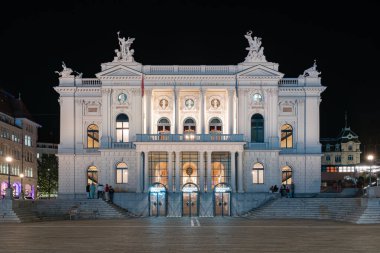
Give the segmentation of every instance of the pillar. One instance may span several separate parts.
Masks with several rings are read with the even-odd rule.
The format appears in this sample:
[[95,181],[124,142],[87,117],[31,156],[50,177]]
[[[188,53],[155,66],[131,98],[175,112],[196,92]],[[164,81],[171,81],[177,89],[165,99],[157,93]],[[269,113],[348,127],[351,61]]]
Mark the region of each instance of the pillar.
[[205,186],[204,188],[205,182],[205,174],[204,157],[204,152],[202,151],[200,152],[199,153],[200,157],[199,161],[200,161],[199,171],[200,181],[199,179],[199,184],[200,192],[204,192]]
[[205,114],[204,95],[205,93],[203,89],[201,87],[200,92],[200,122],[201,134],[205,134]]
[[179,132],[179,111],[180,103],[179,94],[179,90],[177,89],[174,90],[175,94],[175,134],[178,134]]
[[146,122],[146,134],[150,134],[152,133],[151,128],[151,97],[152,91],[150,90],[145,90],[146,104],[145,108]]
[[148,156],[149,152],[147,151],[145,152],[144,153],[144,192],[148,192],[149,190],[149,165],[148,160],[149,160]]
[[235,159],[235,151],[231,152],[230,153],[231,157],[230,161],[231,159],[231,183],[232,191],[235,192],[236,192],[236,176]]
[[233,134],[234,123],[233,110],[234,108],[233,103],[233,99],[234,91],[233,89],[229,89],[228,92],[228,134]]
[[240,151],[238,153],[238,192],[240,193],[244,192],[243,187],[243,153],[244,152]]
[[168,154],[168,190],[169,192],[173,192],[173,152],[169,151]]
[[141,156],[142,152],[138,151],[137,153],[136,166],[137,171],[136,184],[136,191],[137,193],[141,193],[143,189],[142,190],[143,174],[143,169],[141,161]]
[[208,151],[207,154],[207,168],[206,166],[207,174],[207,179],[206,177],[207,183],[207,192],[212,192],[212,185],[211,170],[212,172],[211,163],[211,156],[212,152],[210,151]]
[[175,153],[175,171],[176,175],[175,180],[175,190],[176,192],[180,192],[181,188],[180,190],[180,152],[178,151],[176,152]]

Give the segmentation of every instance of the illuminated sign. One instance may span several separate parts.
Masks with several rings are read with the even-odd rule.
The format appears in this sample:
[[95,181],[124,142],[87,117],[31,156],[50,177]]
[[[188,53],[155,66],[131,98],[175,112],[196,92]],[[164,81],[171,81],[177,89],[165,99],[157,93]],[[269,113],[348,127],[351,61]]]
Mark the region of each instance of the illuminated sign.
[[215,188],[215,192],[223,193],[226,192],[230,192],[231,190],[232,189],[228,186],[218,186]]
[[198,188],[194,185],[187,185],[182,188],[182,192],[191,192],[189,193],[193,192],[197,192],[198,190]]

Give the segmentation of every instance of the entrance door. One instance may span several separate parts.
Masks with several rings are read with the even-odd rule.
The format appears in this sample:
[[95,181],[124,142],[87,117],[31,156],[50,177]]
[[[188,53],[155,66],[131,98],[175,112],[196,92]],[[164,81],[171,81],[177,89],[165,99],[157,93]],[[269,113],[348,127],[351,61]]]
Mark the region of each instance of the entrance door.
[[225,183],[221,183],[221,184],[216,185],[214,189],[214,208],[215,216],[230,216],[231,212],[230,210],[231,204],[230,205],[231,195],[231,187]]
[[151,186],[149,196],[149,215],[158,217],[159,216],[166,216],[166,187],[161,184],[158,183]]
[[182,191],[182,215],[188,217],[198,216],[198,209],[199,211],[198,204],[198,187],[196,184],[192,183],[188,183],[183,186]]

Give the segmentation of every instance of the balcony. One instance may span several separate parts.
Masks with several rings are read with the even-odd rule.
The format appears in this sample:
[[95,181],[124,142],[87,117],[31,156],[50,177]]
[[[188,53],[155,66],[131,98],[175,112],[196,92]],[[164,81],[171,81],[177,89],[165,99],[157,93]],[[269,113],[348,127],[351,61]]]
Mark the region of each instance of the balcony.
[[131,149],[135,147],[135,145],[131,142],[113,142],[112,144],[112,148],[117,149]]
[[186,134],[137,134],[136,142],[244,142],[244,138],[243,134],[198,134],[188,133]]

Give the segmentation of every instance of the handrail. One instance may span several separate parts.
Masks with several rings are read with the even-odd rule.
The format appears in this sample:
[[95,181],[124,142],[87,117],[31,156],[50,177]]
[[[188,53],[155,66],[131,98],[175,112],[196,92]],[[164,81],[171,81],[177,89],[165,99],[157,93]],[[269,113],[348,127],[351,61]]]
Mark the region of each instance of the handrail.
[[199,134],[187,133],[185,134],[136,134],[137,142],[244,142],[244,138],[243,134]]

